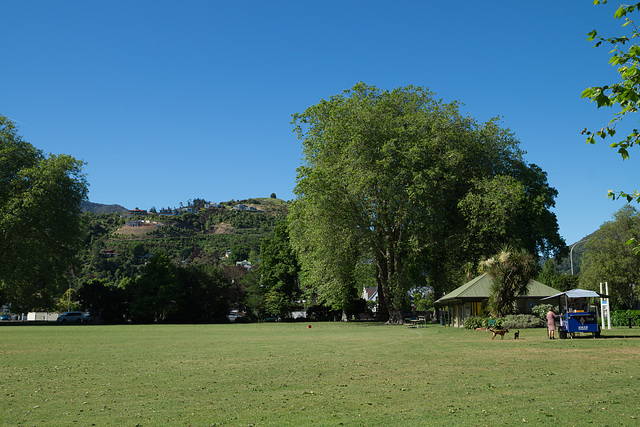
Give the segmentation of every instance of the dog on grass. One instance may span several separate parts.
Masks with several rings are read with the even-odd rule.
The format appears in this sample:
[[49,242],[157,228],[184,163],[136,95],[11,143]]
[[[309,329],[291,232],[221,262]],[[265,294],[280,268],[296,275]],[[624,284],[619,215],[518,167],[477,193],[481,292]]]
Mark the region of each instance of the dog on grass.
[[515,332],[514,335],[514,339],[519,339],[519,330]]
[[504,339],[505,332],[506,333],[510,331],[506,328],[502,329],[491,328],[489,329],[492,333],[493,332],[492,340],[496,337],[494,336],[500,335],[502,340],[503,339]]

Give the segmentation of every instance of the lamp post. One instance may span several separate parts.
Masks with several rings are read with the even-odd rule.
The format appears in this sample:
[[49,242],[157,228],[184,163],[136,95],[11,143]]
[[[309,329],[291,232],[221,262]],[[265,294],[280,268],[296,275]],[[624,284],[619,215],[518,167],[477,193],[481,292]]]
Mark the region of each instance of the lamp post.
[[572,245],[570,249],[570,253],[571,271],[571,275],[574,275],[574,270],[572,254],[574,247],[581,243],[582,243],[588,240],[589,239],[584,239]]

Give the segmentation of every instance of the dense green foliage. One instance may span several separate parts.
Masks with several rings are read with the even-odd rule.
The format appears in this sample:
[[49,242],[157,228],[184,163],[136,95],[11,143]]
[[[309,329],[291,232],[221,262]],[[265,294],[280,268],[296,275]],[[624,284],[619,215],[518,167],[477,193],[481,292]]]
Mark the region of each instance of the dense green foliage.
[[611,322],[613,326],[628,327],[629,323],[629,318],[632,318],[631,325],[634,326],[640,326],[640,310],[615,310],[611,312]]
[[577,288],[579,283],[579,276],[569,274],[570,270],[564,273],[560,272],[558,267],[554,259],[549,258],[545,260],[539,272],[536,280],[544,284],[560,291],[564,291]]
[[[587,139],[589,143],[595,144],[597,136],[603,139],[614,137],[617,133],[616,125],[628,115],[637,112],[640,105],[640,47],[636,40],[640,35],[640,31],[633,21],[628,17],[634,12],[640,10],[640,3],[628,5],[620,5],[613,17],[617,19],[626,19],[622,27],[628,28],[628,34],[607,38],[600,36],[595,29],[588,34],[588,41],[596,41],[595,48],[604,43],[612,46],[610,64],[616,67],[620,77],[620,81],[612,84],[587,88],[582,92],[582,97],[597,103],[597,107],[613,107],[617,105],[619,109],[607,125],[596,131],[590,131],[586,129],[582,132],[587,134]],[[640,137],[640,130],[634,128],[624,139],[610,144],[611,148],[616,148],[623,159],[627,159],[629,155],[628,149],[637,144]],[[617,192],[610,190],[609,197],[613,198],[622,197],[630,201],[635,200],[640,202],[640,193],[637,189],[633,193]],[[605,4],[607,0],[595,0],[594,4]]]
[[276,227],[272,236],[263,239],[260,250],[260,261],[261,283],[263,289],[266,312],[272,316],[285,317],[296,308],[300,295],[299,274],[300,270],[297,259],[290,245],[289,234],[286,221],[281,221]]
[[546,321],[546,316],[549,310],[549,308],[553,308],[554,313],[558,313],[560,312],[558,306],[554,306],[551,304],[541,304],[534,306],[532,309],[532,313],[537,316],[540,320]]
[[640,259],[632,245],[625,244],[631,239],[640,239],[640,213],[630,205],[626,205],[613,215],[613,220],[604,223],[585,244],[586,251],[582,263],[582,271],[580,283],[582,288],[600,291],[599,284],[607,281],[613,307],[620,308],[634,308],[640,300],[640,290],[637,285],[640,281]]
[[495,327],[500,328],[506,328],[512,330],[538,328],[543,327],[546,323],[536,316],[525,314],[517,314],[515,315],[507,315],[504,317],[470,317],[465,319],[464,324],[464,328],[469,329],[488,328],[489,320],[495,321]]
[[[304,164],[299,168],[291,218],[292,242],[300,257],[305,285],[314,288],[321,299],[340,308],[361,285],[359,271],[374,267],[382,319],[402,323],[409,288],[428,284],[439,295],[456,286],[461,278],[461,266],[493,253],[506,243],[513,243],[534,253],[560,253],[566,248],[559,235],[556,218],[550,211],[557,192],[546,183],[546,175],[539,167],[525,164],[519,142],[509,130],[500,128],[497,119],[481,124],[459,112],[458,103],[443,103],[428,89],[409,86],[386,92],[360,82],[353,88],[294,115],[293,123],[303,146]],[[510,201],[509,209],[502,209],[504,200]]]
[[532,315],[528,314],[518,314],[514,315],[507,315],[504,320],[503,327],[510,329],[527,329],[545,327],[546,322],[541,319],[537,316]]
[[470,316],[472,317],[467,317],[464,321],[464,328],[469,329],[475,329],[482,328],[483,326],[483,321],[482,317],[476,316]]
[[155,322],[162,322],[179,311],[183,304],[177,268],[163,252],[157,251],[151,258],[145,267],[143,273],[134,281],[133,290],[132,313],[134,321],[146,323]]
[[82,243],[80,220],[80,205],[87,195],[87,184],[82,169],[84,163],[66,155],[47,155],[20,137],[15,126],[9,119],[0,115],[0,300],[11,303],[15,310],[21,311],[33,308],[47,308],[55,304],[56,300],[68,286],[66,275],[70,270],[73,258]]

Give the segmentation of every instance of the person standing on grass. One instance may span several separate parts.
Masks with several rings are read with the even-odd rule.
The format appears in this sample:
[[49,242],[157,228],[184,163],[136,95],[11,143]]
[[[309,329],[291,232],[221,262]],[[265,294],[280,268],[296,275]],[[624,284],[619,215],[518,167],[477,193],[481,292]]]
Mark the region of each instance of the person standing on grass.
[[559,318],[558,317],[553,311],[552,307],[550,306],[548,312],[546,316],[548,325],[548,329],[549,339],[555,339],[554,337],[554,333],[556,328],[555,323],[555,319]]

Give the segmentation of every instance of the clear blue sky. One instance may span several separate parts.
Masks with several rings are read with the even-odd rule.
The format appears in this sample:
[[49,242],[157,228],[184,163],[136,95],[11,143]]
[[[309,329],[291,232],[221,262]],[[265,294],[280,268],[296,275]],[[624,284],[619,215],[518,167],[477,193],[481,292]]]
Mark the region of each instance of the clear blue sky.
[[412,84],[428,87],[446,101],[461,100],[464,111],[482,122],[497,115],[520,138],[528,162],[540,165],[548,174],[549,183],[559,190],[556,208],[561,233],[569,245],[595,230],[624,204],[606,199],[607,189],[630,190],[640,187],[636,173],[640,151],[625,162],[605,144],[589,147],[580,133],[585,126],[602,127],[613,111],[600,111],[579,96],[585,87],[613,82],[617,73],[608,63],[608,47],[593,49],[585,34],[596,27],[601,33],[619,34],[621,22],[612,19],[616,4],[593,6],[591,0],[556,1],[332,1],[55,1],[7,0],[0,3],[2,52],[0,113],[17,122],[24,138],[47,153],[66,153],[85,161],[92,202],[144,208],[174,206],[196,197],[216,201],[268,196],[274,191],[279,198],[291,199],[302,151],[289,123],[292,115],[361,81],[386,89]]

